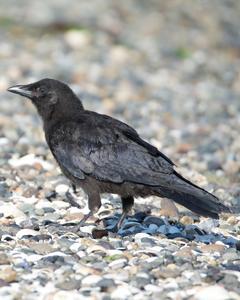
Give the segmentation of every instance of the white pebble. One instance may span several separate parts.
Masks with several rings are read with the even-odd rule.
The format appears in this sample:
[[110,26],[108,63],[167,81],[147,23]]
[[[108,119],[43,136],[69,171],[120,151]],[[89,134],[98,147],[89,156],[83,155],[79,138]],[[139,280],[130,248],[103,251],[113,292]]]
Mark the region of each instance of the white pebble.
[[127,260],[123,258],[124,259],[118,259],[110,263],[109,262],[109,267],[113,269],[117,269],[122,268],[126,265],[127,261]]
[[81,244],[79,243],[73,243],[69,248],[73,253],[77,253],[79,250],[81,246]]
[[126,287],[128,286],[118,286],[111,294],[111,299],[128,299],[131,295],[131,291]]
[[92,286],[94,285],[102,279],[102,276],[96,275],[90,275],[88,276],[84,278],[83,277],[82,284],[84,286]]
[[56,193],[57,193],[61,196],[64,196],[69,189],[69,186],[65,184],[61,184],[57,185],[55,189]]
[[24,217],[22,218],[26,217],[26,215],[14,205],[11,203],[7,203],[2,205],[1,204],[0,209],[1,213],[5,216],[3,217],[14,217],[12,218],[20,217]]
[[212,285],[214,286],[210,286],[202,288],[197,292],[196,291],[195,298],[197,300],[216,299],[221,300],[225,300],[230,299],[229,294],[226,289],[218,285]]
[[13,158],[8,161],[8,162],[12,167],[16,167],[16,168],[24,166],[32,166],[37,163],[41,165],[43,168],[44,169],[48,171],[52,170],[54,168],[52,164],[48,162],[43,160],[43,159],[35,157],[35,155],[33,154],[29,154],[19,158]]
[[24,236],[34,236],[39,235],[39,232],[31,229],[23,229],[19,231],[18,231],[16,235],[17,238],[20,239]]

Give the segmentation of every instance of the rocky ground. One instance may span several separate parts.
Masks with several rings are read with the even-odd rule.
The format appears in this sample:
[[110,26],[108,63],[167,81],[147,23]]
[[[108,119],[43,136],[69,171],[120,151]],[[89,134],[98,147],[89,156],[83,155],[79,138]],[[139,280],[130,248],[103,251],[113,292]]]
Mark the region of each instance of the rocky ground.
[[[240,186],[240,33],[240,1],[199,1],[185,0],[159,1],[155,0],[143,1],[132,0],[112,1],[108,0],[76,1],[27,1],[1,0],[0,5],[0,166],[0,299],[6,300],[119,299],[188,299],[192,300],[217,299],[240,299]],[[69,83],[82,100],[86,108],[117,117],[135,127],[144,138],[159,148],[177,164],[181,173],[235,207],[236,215],[223,215],[219,221],[199,217],[180,207],[180,217],[166,217],[159,198],[138,199],[133,212],[117,235],[110,233],[101,238],[92,221],[77,234],[72,230],[85,211],[86,198],[80,189],[75,195],[68,182],[61,174],[44,141],[40,120],[31,104],[23,99],[6,92],[10,85],[34,81],[45,77],[53,77]],[[118,218],[121,208],[118,196],[105,195],[99,216],[102,220],[99,226],[111,226]],[[71,206],[67,201],[72,197],[78,197],[79,208]]]

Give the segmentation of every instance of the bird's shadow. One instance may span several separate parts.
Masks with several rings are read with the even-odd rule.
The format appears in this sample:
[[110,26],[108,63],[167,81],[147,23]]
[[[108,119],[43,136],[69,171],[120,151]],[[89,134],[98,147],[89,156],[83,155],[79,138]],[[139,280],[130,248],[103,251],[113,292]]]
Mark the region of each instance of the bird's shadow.
[[[218,220],[208,219],[198,224],[194,223],[194,224],[185,225],[178,221],[174,220],[164,217],[158,217],[151,215],[147,215],[143,212],[139,212],[132,216],[128,216],[123,224],[116,234],[122,237],[130,236],[139,233],[144,233],[148,234],[152,236],[164,236],[169,239],[181,239],[186,241],[194,241],[209,244],[213,243],[220,242],[230,247],[236,248],[240,251],[240,241],[236,238],[230,235],[226,236],[222,233],[218,233],[214,232],[219,226]],[[103,223],[107,232],[115,231],[115,225],[121,215],[117,213],[112,216],[104,219]]]
[[[110,217],[106,217],[101,220],[102,226],[99,224],[88,222],[79,230],[79,227],[74,223],[65,223],[61,225],[52,221],[48,224],[41,224],[47,227],[52,231],[60,235],[66,233],[75,233],[82,237],[91,237],[95,239],[99,239],[105,236],[112,236],[121,238],[133,236],[139,233],[147,234],[154,237],[161,236],[170,239],[176,239],[188,242],[194,241],[206,244],[212,244],[219,242],[235,249],[240,250],[240,241],[236,238],[229,234],[228,236],[221,233],[214,232],[219,226],[218,221],[209,218],[202,222],[185,225],[178,221],[163,217],[158,217],[153,215],[149,215],[143,212],[138,212],[133,215],[126,217],[120,229],[116,231],[116,224],[120,217],[120,213],[116,213]],[[96,226],[90,231],[86,231],[83,227],[88,228],[86,227]]]

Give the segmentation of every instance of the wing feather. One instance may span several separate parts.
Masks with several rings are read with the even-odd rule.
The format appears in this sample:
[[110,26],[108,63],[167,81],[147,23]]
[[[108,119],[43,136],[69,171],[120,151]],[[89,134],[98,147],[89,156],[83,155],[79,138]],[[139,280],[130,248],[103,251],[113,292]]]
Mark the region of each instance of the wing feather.
[[[76,122],[70,122],[66,125],[55,128],[49,140],[50,147],[55,157],[59,164],[74,176],[80,179],[84,179],[86,174],[92,176],[99,180],[120,183],[126,181],[154,186],[158,186],[165,182],[166,180],[164,175],[173,173],[173,163],[163,155],[154,147],[142,140],[138,136],[134,138],[129,138],[129,134],[126,134],[126,129],[129,131],[132,128],[128,126],[122,131],[125,124],[118,121],[112,128],[101,122],[98,126],[89,120],[79,126]],[[137,133],[132,133],[131,136],[137,135]],[[115,126],[120,122],[121,126]]]

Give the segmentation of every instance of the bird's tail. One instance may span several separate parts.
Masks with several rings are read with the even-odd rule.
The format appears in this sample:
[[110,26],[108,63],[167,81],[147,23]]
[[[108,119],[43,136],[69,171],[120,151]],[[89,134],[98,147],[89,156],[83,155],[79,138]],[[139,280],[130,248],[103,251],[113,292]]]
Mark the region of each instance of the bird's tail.
[[231,212],[231,209],[223,204],[218,198],[205,190],[192,183],[179,174],[175,171],[174,171],[172,183],[171,188],[161,187],[160,192],[161,196],[169,198],[191,210],[196,213],[206,217],[210,217],[218,220],[220,213],[227,212],[225,213]]

